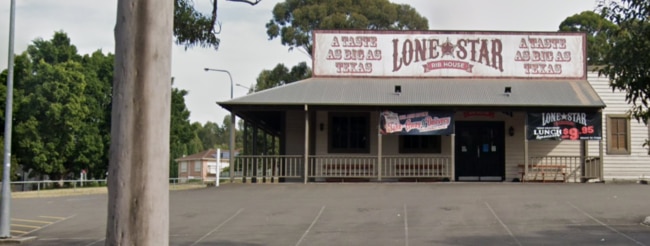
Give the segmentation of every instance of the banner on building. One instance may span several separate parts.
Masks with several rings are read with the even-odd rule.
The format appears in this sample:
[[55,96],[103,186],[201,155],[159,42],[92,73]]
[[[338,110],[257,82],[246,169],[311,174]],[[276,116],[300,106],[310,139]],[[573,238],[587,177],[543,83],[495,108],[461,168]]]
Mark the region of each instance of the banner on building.
[[385,110],[380,113],[380,134],[386,134],[409,135],[448,135],[453,133],[453,112],[418,111],[393,111]]
[[544,112],[540,113],[527,113],[527,140],[600,140],[602,137],[602,113],[598,112]]
[[428,77],[499,78],[579,79],[586,79],[586,37],[584,33],[522,32],[505,32],[401,31],[346,30],[316,30],[313,34],[313,76],[370,77]]

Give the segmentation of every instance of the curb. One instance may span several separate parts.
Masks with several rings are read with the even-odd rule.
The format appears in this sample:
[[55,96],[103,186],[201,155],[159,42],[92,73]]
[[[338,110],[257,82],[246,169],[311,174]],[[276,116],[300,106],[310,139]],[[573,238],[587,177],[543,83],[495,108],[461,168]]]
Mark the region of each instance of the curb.
[[0,239],[0,245],[15,245],[24,243],[35,240],[37,238],[34,236],[31,236],[27,237],[14,237],[10,238]]

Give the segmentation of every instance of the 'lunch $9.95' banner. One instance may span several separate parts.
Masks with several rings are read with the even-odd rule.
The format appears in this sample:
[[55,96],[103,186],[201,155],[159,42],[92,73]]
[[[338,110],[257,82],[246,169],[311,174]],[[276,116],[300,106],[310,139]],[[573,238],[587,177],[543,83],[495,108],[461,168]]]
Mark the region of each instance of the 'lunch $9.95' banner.
[[527,140],[600,140],[602,137],[602,114],[599,112],[544,112],[540,113],[527,113]]

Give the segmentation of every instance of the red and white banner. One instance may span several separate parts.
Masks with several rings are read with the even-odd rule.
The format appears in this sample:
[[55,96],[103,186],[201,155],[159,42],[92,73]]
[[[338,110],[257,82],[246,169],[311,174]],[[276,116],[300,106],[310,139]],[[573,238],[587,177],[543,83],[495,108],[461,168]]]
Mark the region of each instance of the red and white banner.
[[424,31],[379,31],[357,30],[332,30],[330,31],[314,31],[313,66],[314,76],[369,77],[461,77],[484,78],[565,78],[586,79],[585,33],[561,33],[547,32],[541,33],[519,32],[446,32]]

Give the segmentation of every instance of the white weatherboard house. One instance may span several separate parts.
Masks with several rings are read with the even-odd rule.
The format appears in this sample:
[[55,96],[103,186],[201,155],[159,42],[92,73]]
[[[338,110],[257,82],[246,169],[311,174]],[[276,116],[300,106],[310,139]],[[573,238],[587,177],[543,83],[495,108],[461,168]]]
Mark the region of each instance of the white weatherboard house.
[[585,54],[586,36],[580,33],[537,32],[407,31],[321,30],[313,32],[313,77],[300,81],[218,103],[245,120],[244,154],[236,157],[232,174],[253,182],[286,181],[316,182],[321,181],[509,181],[580,182],[619,179],[636,179],[650,175],[650,159],[641,144],[648,135],[648,128],[629,118],[623,92],[612,92],[607,80],[588,73]]

